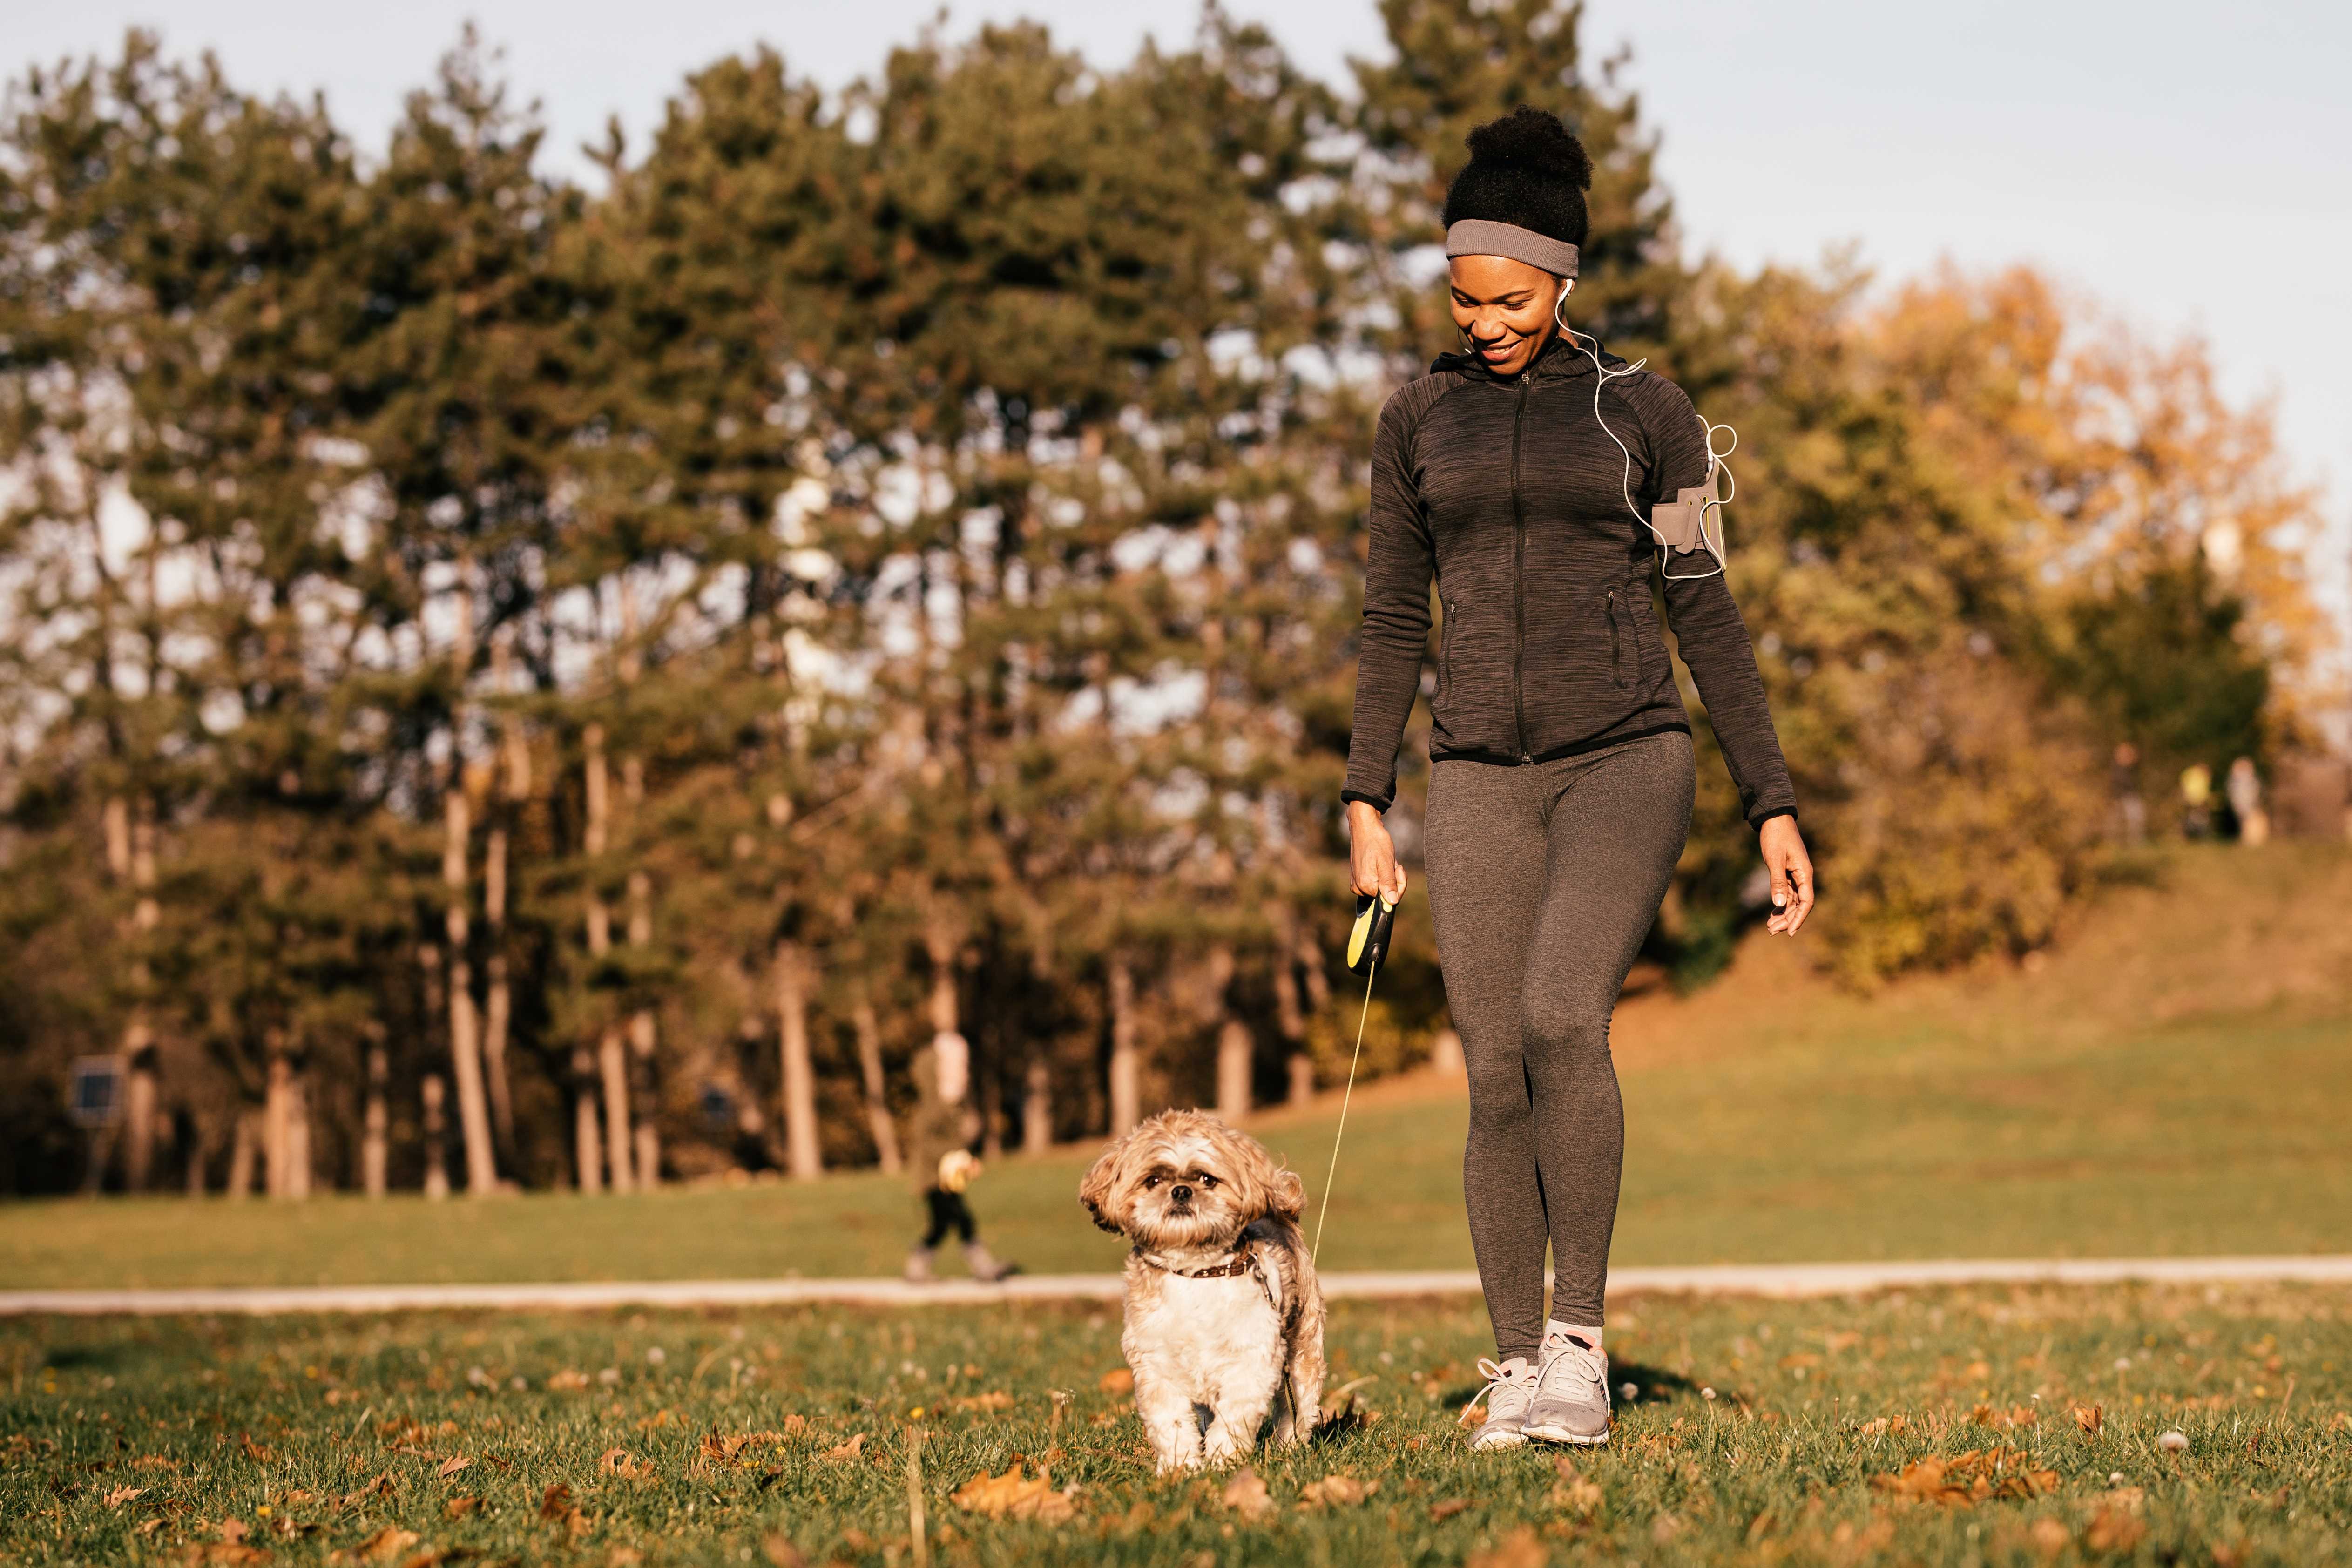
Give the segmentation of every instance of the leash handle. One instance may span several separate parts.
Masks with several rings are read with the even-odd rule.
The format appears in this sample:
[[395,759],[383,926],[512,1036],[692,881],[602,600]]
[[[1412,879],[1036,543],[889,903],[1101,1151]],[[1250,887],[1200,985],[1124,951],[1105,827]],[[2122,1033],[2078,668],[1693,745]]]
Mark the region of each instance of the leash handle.
[[[1310,1263],[1318,1267],[1320,1240],[1328,1220],[1328,1207],[1336,1183],[1336,1173],[1352,1096],[1352,1086],[1360,1060],[1378,958],[1376,953],[1366,968],[1367,981],[1359,1027],[1344,1093],[1341,1114],[1337,1131],[1322,1203],[1318,1209],[1316,1237],[1310,1251]],[[1386,908],[1392,914],[1395,905],[1387,903]]]

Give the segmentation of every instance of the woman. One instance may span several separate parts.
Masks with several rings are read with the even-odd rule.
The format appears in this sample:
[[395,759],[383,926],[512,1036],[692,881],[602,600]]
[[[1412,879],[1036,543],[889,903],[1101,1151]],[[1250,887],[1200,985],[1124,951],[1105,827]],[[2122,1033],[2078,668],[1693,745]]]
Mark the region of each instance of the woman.
[[[1525,107],[1475,132],[1444,210],[1453,314],[1467,345],[1388,399],[1376,433],[1359,679],[1346,790],[1356,890],[1400,898],[1406,883],[1381,817],[1394,795],[1395,757],[1420,681],[1433,574],[1443,610],[1425,836],[1431,903],[1449,1006],[1462,1041],[1472,1098],[1464,1191],[1496,1346],[1476,1448],[1607,1441],[1609,1424],[1602,1298],[1622,1159],[1622,1112],[1607,1037],[1616,995],[1659,907],[1687,835],[1696,782],[1689,725],[1653,608],[1654,507],[1709,482],[1708,430],[1681,390],[1559,325],[1587,230],[1591,160],[1554,116]],[[1664,602],[1771,877],[1770,931],[1793,934],[1813,907],[1813,875],[1746,629],[1710,552],[1666,556]],[[1557,1274],[1549,1321],[1543,1310],[1546,1243]]]

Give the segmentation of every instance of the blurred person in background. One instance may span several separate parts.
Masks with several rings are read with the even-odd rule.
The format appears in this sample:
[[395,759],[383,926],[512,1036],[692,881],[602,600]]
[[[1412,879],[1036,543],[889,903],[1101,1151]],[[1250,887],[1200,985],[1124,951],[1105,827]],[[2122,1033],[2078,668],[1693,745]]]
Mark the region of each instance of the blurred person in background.
[[2120,843],[2136,847],[2144,842],[2146,834],[2146,805],[2138,788],[2137,770],[2140,755],[2135,746],[2127,741],[2116,745],[2112,755],[2111,787],[2115,800],[2116,836]]
[[2193,840],[2205,838],[2211,834],[2213,795],[2211,772],[2203,763],[2189,764],[2180,774],[2179,786],[2182,807],[2181,827],[2185,836]]
[[1011,1272],[977,1237],[975,1218],[964,1194],[982,1168],[970,1150],[969,1112],[965,1104],[970,1086],[970,1049],[963,1036],[942,1030],[912,1060],[910,1073],[919,1093],[908,1131],[908,1168],[925,1207],[928,1229],[908,1256],[905,1277],[917,1283],[931,1279],[936,1249],[951,1230],[959,1237],[972,1278],[985,1281],[999,1280]]

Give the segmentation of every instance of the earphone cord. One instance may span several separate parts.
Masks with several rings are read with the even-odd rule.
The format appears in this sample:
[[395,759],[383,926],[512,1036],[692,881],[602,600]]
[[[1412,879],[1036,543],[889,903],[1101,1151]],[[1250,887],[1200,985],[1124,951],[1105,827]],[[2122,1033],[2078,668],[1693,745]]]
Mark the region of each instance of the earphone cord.
[[[1609,378],[1633,375],[1644,368],[1647,357],[1612,372],[1598,358],[1596,338],[1588,348],[1586,336],[1567,324],[1563,315],[1568,292],[1564,287],[1555,305],[1555,321],[1559,329],[1593,363],[1596,373],[1593,407],[1596,422],[1622,451],[1623,461],[1620,489],[1628,510],[1653,536],[1660,551],[1662,574],[1671,580],[1696,580],[1722,574],[1726,568],[1724,553],[1717,541],[1722,527],[1719,514],[1716,520],[1717,538],[1706,534],[1705,510],[1701,518],[1700,541],[1716,563],[1710,571],[1692,574],[1675,574],[1671,571],[1671,550],[1663,535],[1632,501],[1630,491],[1631,452],[1607,424],[1601,411],[1601,394]],[[1711,473],[1719,467],[1732,487],[1720,501],[1707,503],[1707,509],[1717,512],[1736,495],[1736,479],[1724,458],[1737,447],[1737,431],[1727,425],[1706,424],[1706,438]],[[1716,430],[1729,431],[1733,444],[1718,455],[1711,446]]]
[[1310,1264],[1319,1259],[1319,1247],[1336,1181],[1336,1173],[1352,1095],[1352,1086],[1360,1057],[1373,982],[1377,972],[1378,960],[1374,959],[1367,973],[1367,984],[1363,1006],[1360,1016],[1360,1026],[1351,1059],[1322,1204],[1319,1208],[1315,1239],[1310,1250]]

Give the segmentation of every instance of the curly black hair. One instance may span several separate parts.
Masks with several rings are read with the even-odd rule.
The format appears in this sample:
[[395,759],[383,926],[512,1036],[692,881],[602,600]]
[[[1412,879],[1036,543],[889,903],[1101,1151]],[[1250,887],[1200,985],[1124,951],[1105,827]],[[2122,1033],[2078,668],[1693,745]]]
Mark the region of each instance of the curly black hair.
[[1584,192],[1592,184],[1592,162],[1581,142],[1552,112],[1526,105],[1473,130],[1465,140],[1472,159],[1451,182],[1442,219],[1446,226],[1462,220],[1485,220],[1509,224],[1581,247],[1588,237],[1589,219]]

